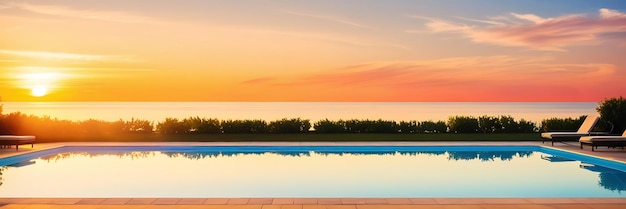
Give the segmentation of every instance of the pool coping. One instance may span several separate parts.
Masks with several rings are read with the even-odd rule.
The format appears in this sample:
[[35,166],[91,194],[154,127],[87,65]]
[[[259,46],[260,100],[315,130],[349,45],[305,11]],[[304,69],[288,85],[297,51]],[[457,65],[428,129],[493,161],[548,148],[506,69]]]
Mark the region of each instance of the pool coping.
[[5,204],[45,204],[68,205],[450,205],[469,204],[492,205],[533,204],[626,204],[626,198],[0,198],[0,205]]
[[[15,204],[40,204],[63,205],[502,205],[570,204],[626,204],[626,198],[0,198],[0,205]],[[597,151],[592,153],[574,149],[574,145],[556,147],[532,142],[68,142],[60,143],[36,144],[35,148],[7,153],[0,153],[0,158],[8,157],[69,146],[344,146],[348,145],[353,146],[486,146],[537,146],[599,158],[606,160],[626,163],[626,151],[621,150],[619,158],[603,156],[603,151]]]

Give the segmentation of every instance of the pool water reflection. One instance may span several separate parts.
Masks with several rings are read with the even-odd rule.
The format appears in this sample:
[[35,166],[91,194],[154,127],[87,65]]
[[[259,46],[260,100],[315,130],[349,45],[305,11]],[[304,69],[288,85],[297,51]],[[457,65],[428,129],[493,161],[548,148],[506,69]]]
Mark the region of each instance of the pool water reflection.
[[61,149],[49,155],[39,156],[18,162],[0,161],[0,165],[8,162],[0,170],[0,197],[237,197],[442,197],[626,197],[626,173],[620,168],[611,168],[595,164],[571,156],[531,147],[318,147],[286,147],[72,147]]

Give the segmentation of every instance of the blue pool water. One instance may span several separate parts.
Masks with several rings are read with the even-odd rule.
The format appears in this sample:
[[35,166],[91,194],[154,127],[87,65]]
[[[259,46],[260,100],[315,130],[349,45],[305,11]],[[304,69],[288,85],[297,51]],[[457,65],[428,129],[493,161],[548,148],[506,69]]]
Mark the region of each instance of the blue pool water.
[[158,146],[154,147],[65,147],[0,159],[0,197],[230,197],[362,197],[366,198],[387,197],[616,197],[626,197],[626,164],[549,148],[534,146],[205,146]]

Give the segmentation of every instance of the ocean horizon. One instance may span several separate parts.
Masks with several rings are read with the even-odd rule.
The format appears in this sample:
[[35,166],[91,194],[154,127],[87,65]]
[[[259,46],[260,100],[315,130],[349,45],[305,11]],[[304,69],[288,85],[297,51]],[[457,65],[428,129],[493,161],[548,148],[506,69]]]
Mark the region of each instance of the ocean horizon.
[[270,121],[286,118],[297,118],[308,119],[314,122],[325,119],[333,120],[346,119],[361,119],[407,121],[413,120],[420,121],[446,121],[448,117],[457,115],[478,117],[483,115],[494,116],[506,115],[511,116],[518,120],[523,119],[538,123],[543,119],[554,118],[578,117],[582,115],[598,114],[595,109],[599,103],[593,102],[2,102],[4,114],[15,112],[20,112],[27,115],[46,116],[58,119],[80,121],[91,119],[110,121],[137,119],[159,122],[169,117],[181,119],[191,117],[217,118],[221,120],[236,119],[259,119]]

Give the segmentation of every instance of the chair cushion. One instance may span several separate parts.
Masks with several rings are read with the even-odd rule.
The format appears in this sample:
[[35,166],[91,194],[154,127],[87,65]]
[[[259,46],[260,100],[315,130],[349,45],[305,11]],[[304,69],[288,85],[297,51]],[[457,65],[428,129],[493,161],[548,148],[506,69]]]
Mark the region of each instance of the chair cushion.
[[35,138],[35,136],[24,136],[8,135],[0,135],[0,140],[34,140]]
[[587,136],[585,137],[581,137],[579,141],[582,142],[626,142],[626,137],[620,136]]
[[541,137],[544,138],[549,139],[556,138],[575,137],[587,136],[591,134],[587,132],[547,132],[545,133],[541,133]]

